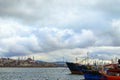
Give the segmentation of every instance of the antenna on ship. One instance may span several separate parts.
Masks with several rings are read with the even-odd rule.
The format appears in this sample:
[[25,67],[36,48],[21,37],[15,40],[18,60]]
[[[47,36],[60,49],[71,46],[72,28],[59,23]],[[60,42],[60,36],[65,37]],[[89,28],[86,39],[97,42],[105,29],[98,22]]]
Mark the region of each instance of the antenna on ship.
[[90,52],[87,52],[85,62],[86,66],[88,63],[88,53]]
[[89,64],[88,61],[89,61],[89,57],[88,56],[89,52],[87,52],[87,64]]
[[78,60],[78,59],[76,56],[76,64]]

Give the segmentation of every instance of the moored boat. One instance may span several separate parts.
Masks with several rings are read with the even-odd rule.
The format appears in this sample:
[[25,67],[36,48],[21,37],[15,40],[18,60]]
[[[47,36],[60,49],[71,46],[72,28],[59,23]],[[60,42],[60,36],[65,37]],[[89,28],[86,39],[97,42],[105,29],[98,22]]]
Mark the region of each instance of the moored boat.
[[[85,64],[85,63],[87,63],[87,59],[88,59],[88,53],[87,53],[87,57],[86,58],[79,58],[82,59],[78,64],[78,61],[77,62],[78,58],[76,58],[76,63],[73,63],[73,62],[66,62],[67,66],[69,69],[71,73],[71,74],[80,74],[81,75],[81,74],[84,74],[84,72],[85,70],[89,70],[91,67],[89,64]],[[84,64],[83,63],[84,63]]]
[[85,75],[84,73],[85,80],[120,80],[120,65],[119,67],[120,63],[120,59],[118,62],[118,64],[112,64],[106,65],[105,64],[104,69],[107,69],[103,71],[102,72],[98,70],[94,71],[95,70],[87,71],[86,71]]
[[73,74],[83,74],[82,70],[79,69],[80,65],[79,67],[79,64],[70,62],[66,62],[67,66],[69,69],[72,75]]
[[72,74],[84,74],[85,69],[86,70],[89,70],[90,68],[90,66],[88,65],[84,65],[76,63],[68,62],[66,62],[67,65]]
[[106,77],[100,73],[98,72],[100,71],[94,70],[88,70],[90,71],[86,71],[84,74],[85,80],[97,80],[106,79]]

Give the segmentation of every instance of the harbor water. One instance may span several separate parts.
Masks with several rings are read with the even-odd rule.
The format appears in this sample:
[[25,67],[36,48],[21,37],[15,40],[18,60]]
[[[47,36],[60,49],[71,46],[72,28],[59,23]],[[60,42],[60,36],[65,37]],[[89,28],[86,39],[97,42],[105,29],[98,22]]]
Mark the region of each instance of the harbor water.
[[70,74],[70,72],[68,68],[0,68],[0,80],[80,80],[85,78],[81,75],[74,75]]

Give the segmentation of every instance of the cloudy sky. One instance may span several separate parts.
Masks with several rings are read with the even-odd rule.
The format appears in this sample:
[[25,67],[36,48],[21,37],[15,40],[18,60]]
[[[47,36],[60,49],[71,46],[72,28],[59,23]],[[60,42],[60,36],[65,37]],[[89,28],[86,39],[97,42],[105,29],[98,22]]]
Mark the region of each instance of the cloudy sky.
[[120,13],[120,1],[118,0],[11,0],[13,1],[7,0],[0,0],[0,57],[24,57],[29,56],[27,57],[35,56],[35,59],[39,60],[50,61],[59,61],[63,60],[63,56],[66,61],[74,61],[76,56],[77,57],[86,56],[86,53],[89,52],[89,57],[93,58],[111,59],[116,57],[120,57]]

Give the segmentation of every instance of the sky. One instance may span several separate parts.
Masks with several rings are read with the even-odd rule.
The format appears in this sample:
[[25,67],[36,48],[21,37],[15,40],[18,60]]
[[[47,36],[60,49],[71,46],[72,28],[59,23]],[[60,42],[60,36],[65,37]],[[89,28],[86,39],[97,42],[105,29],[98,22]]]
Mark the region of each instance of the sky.
[[63,59],[66,61],[74,61],[76,57],[86,57],[86,53],[90,53],[87,55],[91,58],[103,59],[108,60],[120,57],[120,5],[120,1],[118,0],[11,0],[13,1],[7,0],[0,0],[0,57],[9,57],[13,58],[22,57],[30,57],[34,56],[36,60],[53,61],[63,61]]

